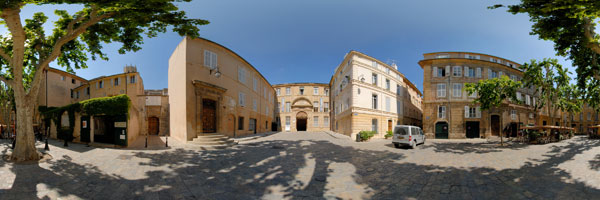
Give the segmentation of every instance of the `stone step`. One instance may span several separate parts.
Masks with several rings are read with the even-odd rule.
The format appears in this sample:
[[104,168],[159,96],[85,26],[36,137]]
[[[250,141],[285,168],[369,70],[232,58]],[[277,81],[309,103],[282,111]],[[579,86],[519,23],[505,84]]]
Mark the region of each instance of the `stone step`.
[[213,145],[230,144],[234,144],[235,142],[234,140],[228,139],[229,140],[224,140],[210,141],[200,140],[196,140],[189,142],[190,144],[205,145]]
[[237,142],[227,136],[219,134],[199,134],[197,137],[192,139],[192,141],[188,142],[188,145],[193,148],[198,148],[202,150],[224,149],[226,148],[237,144]]
[[231,139],[226,137],[222,138],[202,138],[196,137],[198,138],[193,138],[192,142],[193,141],[223,141]]

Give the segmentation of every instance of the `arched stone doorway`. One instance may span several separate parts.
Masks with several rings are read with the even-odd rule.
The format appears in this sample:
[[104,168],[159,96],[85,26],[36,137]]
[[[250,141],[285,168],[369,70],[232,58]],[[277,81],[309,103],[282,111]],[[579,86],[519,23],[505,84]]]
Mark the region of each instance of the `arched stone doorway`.
[[302,112],[298,112],[296,116],[296,130],[299,131],[306,131],[307,129],[307,119],[308,117],[306,112],[300,111]]
[[160,130],[159,127],[160,127],[159,123],[159,118],[157,117],[149,117],[148,120],[148,131],[149,135],[158,135]]

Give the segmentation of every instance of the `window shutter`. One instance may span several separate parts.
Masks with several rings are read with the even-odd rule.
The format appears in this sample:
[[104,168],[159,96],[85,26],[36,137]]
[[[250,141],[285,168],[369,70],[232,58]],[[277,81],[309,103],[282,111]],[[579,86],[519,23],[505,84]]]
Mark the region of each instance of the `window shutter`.
[[492,77],[492,70],[490,69],[488,69],[488,79],[491,79]]
[[476,116],[477,118],[481,118],[481,111],[479,106],[477,106],[476,109]]
[[465,58],[468,59],[469,58],[469,54],[465,54]]
[[211,62],[210,59],[211,59],[210,52],[206,50],[204,52],[204,65],[208,67],[210,67]]
[[465,118],[469,118],[469,106],[465,106],[464,109],[465,107],[465,111],[464,116]]
[[476,71],[476,76],[477,78],[481,78],[481,68],[477,68]]
[[446,76],[449,76],[451,72],[450,70],[450,66],[446,66],[445,72]]
[[469,77],[469,67],[465,66],[464,69],[464,75],[465,77]]
[[433,67],[432,74],[433,77],[437,77],[437,73],[438,69],[437,67]]

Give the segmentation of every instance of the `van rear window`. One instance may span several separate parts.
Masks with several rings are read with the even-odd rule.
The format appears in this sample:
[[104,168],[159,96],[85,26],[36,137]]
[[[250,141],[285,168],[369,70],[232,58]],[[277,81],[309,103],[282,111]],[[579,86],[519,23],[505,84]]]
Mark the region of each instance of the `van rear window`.
[[408,127],[399,127],[395,128],[394,132],[395,134],[404,135],[408,135],[409,130]]

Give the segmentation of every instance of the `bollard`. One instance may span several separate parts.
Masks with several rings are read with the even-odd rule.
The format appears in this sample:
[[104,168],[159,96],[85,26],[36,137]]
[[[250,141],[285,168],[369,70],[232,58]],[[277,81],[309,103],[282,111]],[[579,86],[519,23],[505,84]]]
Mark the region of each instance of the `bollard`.
[[49,151],[48,138],[47,136],[45,139],[45,145],[44,149],[45,151]]
[[165,147],[168,147],[168,134],[166,137]]
[[145,148],[149,147],[148,146],[148,136],[146,136],[145,141]]
[[14,149],[16,144],[16,138],[14,138],[12,144],[12,149]]
[[68,147],[68,143],[66,139],[64,141],[64,147]]

